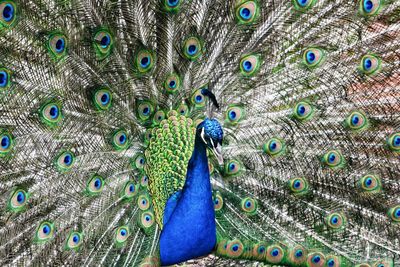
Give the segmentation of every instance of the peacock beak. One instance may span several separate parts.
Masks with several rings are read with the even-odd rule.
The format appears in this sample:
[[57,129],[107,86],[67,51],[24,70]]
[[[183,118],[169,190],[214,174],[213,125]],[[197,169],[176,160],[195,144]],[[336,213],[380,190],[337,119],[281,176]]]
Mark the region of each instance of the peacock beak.
[[220,166],[221,165],[223,164],[222,147],[218,142],[216,146],[213,146],[212,151],[217,159]]

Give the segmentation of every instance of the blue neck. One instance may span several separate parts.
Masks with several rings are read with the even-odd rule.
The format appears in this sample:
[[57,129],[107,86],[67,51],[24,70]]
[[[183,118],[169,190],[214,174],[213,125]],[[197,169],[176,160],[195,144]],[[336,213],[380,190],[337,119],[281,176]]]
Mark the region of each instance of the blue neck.
[[210,179],[206,149],[204,142],[196,134],[195,147],[193,153],[188,165],[185,184],[180,195],[179,199],[174,198],[175,202],[168,200],[166,209],[172,210],[168,219],[164,226],[160,239],[160,253],[162,265],[171,265],[208,254],[213,250],[216,242],[216,232],[214,208],[212,197],[212,189]]

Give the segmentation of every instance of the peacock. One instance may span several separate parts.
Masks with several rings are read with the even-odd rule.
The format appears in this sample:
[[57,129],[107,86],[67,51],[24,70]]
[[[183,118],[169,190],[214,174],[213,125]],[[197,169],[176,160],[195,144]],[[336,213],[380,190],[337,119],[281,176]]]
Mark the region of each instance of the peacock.
[[390,267],[400,266],[400,3],[396,0],[108,0],[0,0],[0,266],[205,266]]

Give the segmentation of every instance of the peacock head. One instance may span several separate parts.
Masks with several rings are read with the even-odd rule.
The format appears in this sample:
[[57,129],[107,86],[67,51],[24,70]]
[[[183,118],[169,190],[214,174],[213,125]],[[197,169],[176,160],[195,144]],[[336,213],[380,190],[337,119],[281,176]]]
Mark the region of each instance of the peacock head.
[[223,164],[222,149],[223,132],[222,127],[219,122],[215,119],[211,119],[207,118],[197,126],[197,134],[208,148],[212,151],[217,159],[219,164]]

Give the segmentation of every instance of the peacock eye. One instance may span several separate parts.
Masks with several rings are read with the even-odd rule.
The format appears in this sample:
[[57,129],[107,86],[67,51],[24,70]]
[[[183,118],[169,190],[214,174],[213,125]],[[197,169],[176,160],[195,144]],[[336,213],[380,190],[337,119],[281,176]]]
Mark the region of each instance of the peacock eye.
[[66,55],[68,42],[66,36],[60,33],[56,33],[49,35],[48,46],[48,47],[51,54],[54,59],[60,59]]
[[306,261],[307,253],[306,249],[300,245],[298,245],[290,249],[289,254],[289,259],[293,264],[300,265]]
[[309,191],[309,187],[308,182],[305,178],[301,177],[297,178],[293,178],[288,181],[288,185],[291,192],[292,192],[296,195],[304,195],[308,193]]
[[35,240],[38,242],[44,242],[49,240],[53,238],[54,232],[54,225],[53,223],[48,221],[43,221],[39,226],[36,231]]
[[395,133],[388,137],[390,138],[387,139],[387,143],[389,147],[389,149],[395,152],[400,152],[400,132],[396,133]]
[[374,267],[392,267],[394,266],[392,262],[390,261],[392,260],[379,260],[375,262],[373,266]]
[[148,185],[149,180],[147,175],[143,174],[141,177],[140,181],[140,185],[143,187],[147,187]]
[[113,134],[112,143],[113,147],[117,150],[121,150],[127,148],[128,144],[129,144],[128,135],[126,131],[124,130],[118,130]]
[[16,4],[12,1],[2,1],[4,2],[0,3],[0,15],[1,13],[0,22],[1,26],[7,27],[7,28],[12,26],[15,23],[16,19],[16,12],[17,8]]
[[201,93],[202,89],[199,89],[195,91],[192,96],[191,99],[192,104],[197,108],[201,108],[205,106],[205,98],[203,94]]
[[366,129],[368,125],[368,120],[366,116],[361,112],[357,111],[353,111],[347,118],[346,121],[346,126],[350,129],[354,131],[360,131]]
[[184,41],[183,48],[183,54],[187,59],[191,60],[195,60],[199,58],[202,55],[203,45],[199,38],[195,37],[189,37]]
[[339,267],[341,266],[341,262],[339,257],[332,255],[327,255],[326,258],[326,265],[329,267]]
[[138,187],[133,181],[130,181],[126,182],[123,188],[121,196],[127,199],[130,199],[134,197],[138,192]]
[[143,74],[148,73],[153,69],[155,62],[155,56],[153,52],[149,50],[144,50],[141,50],[136,54],[134,64],[134,68],[138,73]]
[[16,212],[23,211],[27,203],[29,196],[25,190],[21,189],[15,189],[11,194],[8,201],[8,207],[11,211]]
[[283,248],[278,245],[272,245],[267,248],[266,257],[267,261],[276,264],[281,262],[284,256]]
[[182,104],[178,107],[177,111],[180,115],[185,116],[187,116],[189,113],[189,108],[186,104]]
[[4,130],[0,128],[0,157],[4,156],[9,153],[12,149],[14,145],[14,141],[12,135],[6,130]]
[[303,61],[306,66],[310,68],[314,68],[320,65],[322,62],[325,56],[324,52],[322,49],[316,48],[311,47],[311,48],[306,49],[303,54]]
[[294,6],[295,9],[301,11],[305,11],[311,8],[317,1],[318,0],[292,0],[292,2]]
[[242,74],[243,75],[249,77],[247,76],[251,76],[257,73],[260,68],[261,63],[260,62],[260,56],[255,54],[251,54],[243,57],[240,61],[240,70]]
[[312,105],[305,101],[300,101],[294,108],[293,113],[295,118],[301,121],[305,121],[309,120],[313,117],[314,113],[314,109]]
[[238,23],[241,24],[248,24],[252,23],[258,18],[259,12],[259,8],[258,4],[254,1],[247,1],[239,5],[236,9],[236,18]]
[[237,240],[228,241],[227,244],[226,251],[227,255],[231,258],[237,258],[241,256],[244,250],[244,246],[242,242],[240,240],[236,239]]
[[0,91],[4,89],[6,89],[10,87],[11,85],[11,81],[10,76],[11,78],[11,72],[8,70],[4,68],[0,68]]
[[328,227],[334,230],[339,230],[344,228],[345,226],[346,221],[346,217],[342,214],[341,213],[333,212],[326,217],[326,222]]
[[164,0],[163,3],[164,10],[168,11],[166,12],[176,13],[178,12],[180,8],[181,2],[180,0]]
[[82,244],[83,240],[82,233],[78,232],[71,232],[68,237],[67,240],[66,249],[69,250],[77,250]]
[[400,205],[397,205],[397,206],[390,208],[388,213],[390,218],[391,218],[393,222],[398,223],[400,223]]
[[61,108],[61,104],[57,102],[50,102],[45,104],[41,107],[39,112],[41,121],[47,125],[51,127],[55,127],[56,126],[60,123],[62,119]]
[[173,94],[177,92],[180,89],[181,85],[181,80],[179,76],[175,73],[171,73],[166,79],[164,83],[164,89],[165,89],[167,93]]
[[268,140],[266,144],[264,144],[263,149],[264,152],[273,157],[279,156],[285,153],[286,151],[286,145],[284,141],[280,139],[276,138],[272,138]]
[[321,267],[325,265],[325,258],[324,254],[323,254],[319,252],[315,252],[313,253],[309,253],[307,259],[307,266],[314,267]]
[[245,113],[245,111],[243,107],[238,105],[233,105],[229,106],[225,114],[225,120],[228,124],[235,125],[239,123],[244,117]]
[[128,226],[121,226],[116,229],[115,236],[115,242],[119,244],[123,244],[128,238],[130,235],[130,230]]
[[243,198],[241,202],[241,208],[242,210],[250,215],[256,214],[257,210],[257,204],[256,200],[253,199],[249,197],[245,197],[247,198]]
[[136,169],[143,170],[144,167],[146,162],[145,159],[144,155],[141,153],[137,155],[136,156],[133,163],[134,163],[133,166]]
[[343,167],[345,163],[344,159],[340,151],[336,150],[331,150],[326,153],[323,158],[323,162],[329,167],[333,169],[337,169]]
[[381,64],[381,60],[377,56],[369,54],[366,54],[368,55],[363,56],[361,60],[360,70],[365,74],[370,75],[372,75],[376,73],[380,70]]
[[143,122],[149,119],[153,115],[154,111],[154,106],[150,101],[146,100],[142,100],[138,102],[137,109],[136,113],[137,113],[139,119]]
[[164,111],[162,110],[157,111],[154,115],[153,120],[153,124],[158,125],[165,119],[166,115]]
[[139,209],[140,209],[144,211],[149,209],[150,207],[151,201],[149,195],[144,193],[144,194],[139,195],[137,202]]
[[216,192],[214,198],[214,210],[216,211],[220,211],[223,207],[224,201],[222,196],[220,192]]
[[104,178],[99,175],[95,174],[88,180],[86,188],[87,193],[88,193],[91,195],[95,195],[99,193],[103,190],[104,184]]
[[228,161],[225,164],[225,174],[228,176],[235,176],[240,175],[243,170],[242,164],[240,161],[233,159]]
[[94,106],[95,106],[97,110],[101,111],[104,110],[108,110],[111,106],[112,100],[112,96],[111,91],[107,88],[104,88],[100,89],[95,92],[93,102],[94,100]]
[[360,6],[359,11],[361,15],[366,16],[372,16],[377,14],[380,10],[382,6],[382,0],[361,0],[360,2]]
[[139,224],[141,227],[145,232],[149,230],[154,224],[154,216],[153,212],[149,211],[144,211],[141,215],[139,220]]
[[110,32],[104,29],[100,29],[102,30],[97,31],[94,36],[94,45],[96,53],[97,59],[101,60],[108,56],[111,52],[113,47],[113,42],[114,44],[113,38],[110,33]]
[[371,174],[367,174],[360,179],[358,183],[359,188],[364,191],[370,193],[375,193],[380,192],[381,188],[381,181],[379,177],[375,175]]
[[256,260],[263,260],[265,257],[267,249],[266,244],[262,243],[256,243],[253,248],[252,255]]
[[65,151],[60,154],[57,159],[57,169],[61,172],[65,172],[70,170],[73,166],[75,159],[75,157],[73,153],[69,151]]

